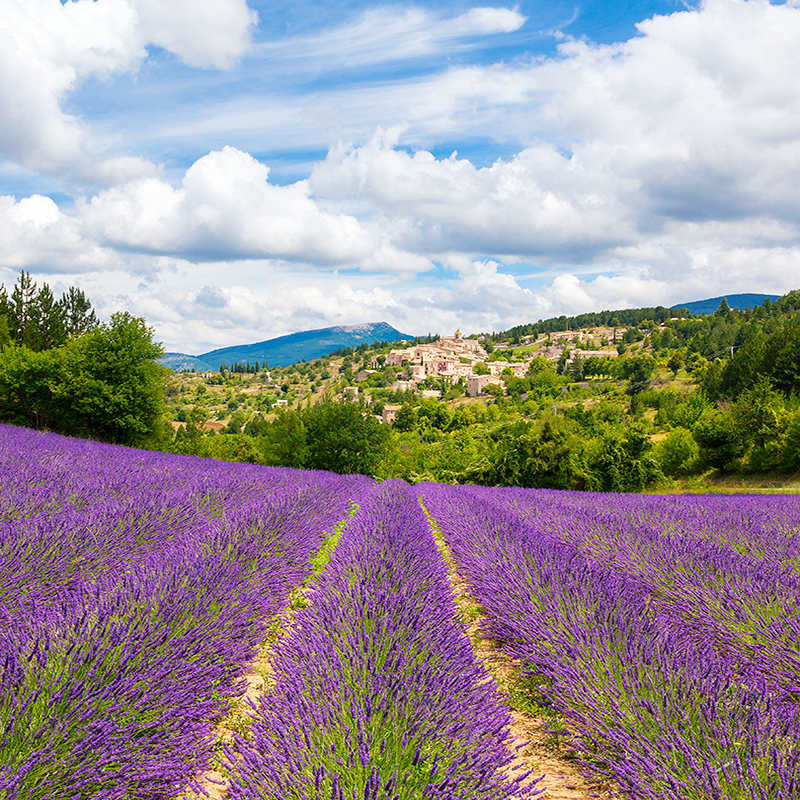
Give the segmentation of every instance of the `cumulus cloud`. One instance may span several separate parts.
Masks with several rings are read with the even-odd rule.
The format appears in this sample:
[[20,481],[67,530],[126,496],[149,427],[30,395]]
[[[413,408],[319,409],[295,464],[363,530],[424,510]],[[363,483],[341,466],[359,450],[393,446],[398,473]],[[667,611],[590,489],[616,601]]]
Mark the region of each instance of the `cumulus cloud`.
[[795,45],[800,34],[800,9],[759,0],[707,0],[699,10],[655,17],[638,25],[642,35],[619,45],[600,47],[582,41],[562,44],[561,59],[544,64],[535,71],[539,84],[551,92],[539,109],[553,136],[571,140],[582,159],[606,163],[616,176],[633,180],[637,189],[627,199],[640,204],[642,221],[657,225],[659,220],[739,219],[759,215],[795,220],[800,192],[800,88],[793,77],[800,68],[800,53]]
[[102,269],[111,263],[113,254],[96,243],[85,239],[78,221],[62,213],[52,199],[38,194],[17,201],[13,196],[0,196],[0,265],[7,268],[33,270],[47,273],[70,272]]
[[470,161],[453,156],[440,160],[424,149],[413,154],[395,147],[398,129],[378,134],[363,147],[336,146],[313,172],[311,184],[317,192],[328,197],[357,197],[370,200],[385,219],[384,223],[398,245],[415,251],[434,252],[454,251],[573,258],[591,258],[592,253],[636,241],[629,208],[619,202],[615,192],[601,191],[602,176],[590,167],[585,169],[577,159],[566,158],[545,142],[527,149],[509,162],[499,161],[490,167],[478,169]]
[[[417,106],[405,125],[383,129],[362,145],[338,144],[315,169],[310,180],[315,191],[330,198],[368,200],[397,247],[424,254],[454,251],[511,260],[625,274],[634,269],[652,276],[658,287],[665,278],[690,284],[697,278],[697,252],[714,253],[704,270],[715,292],[726,277],[750,288],[780,288],[800,278],[800,262],[793,261],[800,240],[800,86],[794,77],[800,70],[800,8],[757,0],[708,0],[699,8],[641,22],[639,37],[610,46],[565,40],[557,57],[532,63],[452,70],[419,89]],[[459,111],[473,103],[476,134],[493,114],[503,113],[503,132],[528,130],[529,144],[514,156],[480,169],[459,155],[436,159],[425,147],[409,153],[408,143],[460,122]],[[751,265],[735,266],[732,253],[752,253]],[[783,277],[766,265],[783,263]],[[489,87],[495,89],[496,101],[491,105]]]
[[113,74],[135,70],[147,53],[146,46],[152,43],[171,50],[191,66],[228,67],[250,47],[250,28],[257,19],[244,0],[173,0],[167,3],[150,0],[74,0],[63,4],[57,0],[0,0],[0,152],[36,171],[97,181],[112,180],[153,171],[144,160],[129,158],[98,165],[86,148],[91,133],[78,117],[65,111],[63,105],[70,91],[90,76],[105,80]]
[[327,264],[360,261],[372,252],[372,238],[353,216],[322,212],[310,196],[311,190],[306,180],[287,186],[277,186],[268,182],[269,169],[251,156],[229,146],[201,158],[188,169],[179,189],[160,179],[147,178],[99,192],[81,212],[86,227],[93,237],[113,246],[152,253],[179,254],[205,261],[233,258],[277,258]]

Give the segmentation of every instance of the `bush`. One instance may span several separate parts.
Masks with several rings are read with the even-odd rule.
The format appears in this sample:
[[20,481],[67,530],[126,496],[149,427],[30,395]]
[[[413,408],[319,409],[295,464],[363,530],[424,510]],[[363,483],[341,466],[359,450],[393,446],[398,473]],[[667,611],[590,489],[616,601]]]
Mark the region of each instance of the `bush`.
[[670,475],[680,475],[689,473],[696,470],[699,452],[699,448],[690,431],[684,428],[676,428],[667,435],[656,447],[656,455],[661,465],[663,472]]
[[704,413],[692,428],[692,435],[699,447],[699,458],[709,466],[724,470],[729,467],[735,459],[743,455],[746,446],[731,413],[718,409]]

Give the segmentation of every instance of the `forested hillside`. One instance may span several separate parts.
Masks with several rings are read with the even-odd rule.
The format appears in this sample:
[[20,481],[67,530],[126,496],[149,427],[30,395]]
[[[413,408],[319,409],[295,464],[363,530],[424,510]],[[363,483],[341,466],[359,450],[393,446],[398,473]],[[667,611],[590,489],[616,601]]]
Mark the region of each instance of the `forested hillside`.
[[[180,452],[238,458],[270,464],[331,468],[312,418],[325,414],[338,439],[341,460],[381,477],[539,487],[635,491],[726,472],[789,474],[800,468],[800,426],[796,348],[800,291],[752,309],[730,310],[724,302],[713,315],[671,316],[667,309],[633,309],[549,320],[482,337],[492,359],[526,365],[524,378],[505,370],[501,385],[488,385],[479,397],[466,397],[463,381],[450,384],[429,378],[414,391],[407,390],[408,367],[386,365],[389,346],[340,351],[332,357],[252,375],[230,372],[204,378],[189,374],[176,376],[168,403],[176,420],[183,420],[173,446]],[[602,329],[610,342],[604,351],[587,342],[565,342],[557,337]],[[392,425],[364,423],[389,405],[397,408]],[[560,341],[564,346],[556,359],[551,345]],[[203,428],[216,423],[219,434]]]
[[[696,315],[659,308],[621,310],[553,319],[479,336],[499,375],[475,396],[467,396],[465,378],[411,380],[411,366],[388,358],[395,344],[376,343],[338,350],[321,359],[272,368],[265,364],[224,364],[218,372],[167,372],[155,362],[162,353],[145,321],[122,312],[100,325],[87,298],[74,287],[57,300],[46,284],[38,288],[24,272],[10,294],[0,290],[0,421],[114,442],[237,461],[368,474],[382,478],[609,491],[634,491],[673,486],[727,473],[789,475],[800,468],[800,290],[748,310],[730,309],[724,301],[713,315]],[[414,344],[437,342],[437,337],[425,337]]]

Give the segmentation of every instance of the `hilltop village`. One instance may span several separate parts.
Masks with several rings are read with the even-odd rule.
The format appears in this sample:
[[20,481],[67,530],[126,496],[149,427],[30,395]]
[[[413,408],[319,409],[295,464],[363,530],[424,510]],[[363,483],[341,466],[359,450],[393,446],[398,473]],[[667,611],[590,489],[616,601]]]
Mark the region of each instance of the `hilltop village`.
[[[476,396],[488,384],[497,383],[504,370],[510,370],[515,377],[524,377],[530,362],[535,356],[543,356],[549,360],[557,361],[569,345],[594,344],[596,340],[607,341],[607,336],[624,334],[625,329],[621,329],[615,333],[603,331],[593,333],[564,331],[546,336],[542,335],[539,341],[548,340],[554,344],[531,350],[525,354],[521,363],[509,362],[507,358],[492,360],[480,339],[464,338],[458,329],[452,337],[441,338],[436,342],[400,349],[392,349],[384,362],[391,366],[407,366],[409,374],[408,389],[430,377],[439,378],[454,382],[461,378],[466,378],[468,396]],[[595,349],[590,355],[616,357],[618,353],[616,349],[603,350]],[[524,337],[522,345],[530,345],[536,337]]]
[[[261,412],[289,407],[297,403],[314,403],[325,397],[339,397],[343,400],[365,402],[383,423],[393,424],[402,405],[390,398],[415,395],[423,399],[488,398],[506,394],[509,380],[526,378],[535,359],[546,361],[559,375],[575,372],[576,362],[590,358],[606,363],[637,347],[631,342],[645,338],[639,329],[619,326],[560,331],[523,336],[515,343],[474,335],[465,338],[459,329],[451,336],[401,347],[396,345],[365,348],[364,352],[340,353],[308,363],[302,362],[290,367],[264,368],[249,377],[223,369],[226,384],[244,379],[238,399],[255,410],[257,396],[268,404]],[[222,430],[231,424],[221,421],[241,409],[228,385],[221,413],[201,423],[205,430]],[[218,373],[200,372],[197,377],[212,384],[221,378]],[[651,332],[664,331],[665,325],[653,324]]]
[[[432,378],[453,385],[461,379],[465,382],[466,396],[473,397],[480,395],[489,385],[504,386],[504,378],[522,378],[527,374],[532,360],[539,356],[551,361],[559,361],[570,347],[581,347],[591,350],[590,355],[598,357],[618,357],[617,349],[599,349],[596,344],[612,342],[625,333],[625,328],[616,330],[580,331],[564,331],[538,337],[524,337],[521,344],[528,347],[516,356],[521,360],[509,361],[507,357],[494,360],[483,344],[484,337],[464,338],[458,329],[452,337],[442,337],[438,341],[392,350],[385,356],[376,356],[369,365],[355,376],[356,382],[363,382],[373,373],[385,365],[404,368],[405,377],[397,380],[391,388],[395,391],[414,391],[420,389],[421,384]],[[392,422],[396,406],[386,406],[383,413],[383,421]],[[440,391],[421,389],[422,396],[440,396]],[[568,354],[562,366],[571,366],[576,356]]]

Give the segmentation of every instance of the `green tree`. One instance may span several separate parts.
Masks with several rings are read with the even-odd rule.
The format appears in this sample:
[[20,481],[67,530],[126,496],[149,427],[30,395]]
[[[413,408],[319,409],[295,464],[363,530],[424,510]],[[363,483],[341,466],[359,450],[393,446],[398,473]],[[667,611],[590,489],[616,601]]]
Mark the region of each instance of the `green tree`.
[[61,379],[63,354],[59,351],[37,352],[13,343],[8,343],[0,352],[0,421],[39,429],[49,427],[59,430],[59,420],[55,416],[55,407],[52,388]]
[[97,317],[84,293],[76,287],[71,286],[62,296],[59,302],[62,310],[64,326],[67,336],[73,338],[89,332],[99,325]]
[[36,285],[29,273],[22,271],[12,291],[9,308],[9,320],[14,340],[18,343],[31,349],[41,349],[36,347],[37,329],[39,313],[36,307],[37,289]]
[[684,428],[676,428],[667,434],[666,438],[656,445],[656,455],[660,462],[664,473],[671,475],[679,475],[691,472],[694,468],[699,452],[697,443],[688,429]]
[[418,426],[418,414],[417,409],[408,403],[404,403],[396,413],[393,425],[396,430],[403,432],[413,431]]
[[232,433],[227,435],[203,437],[199,455],[221,460],[251,463],[258,463],[262,460],[252,438],[241,433]]
[[595,445],[594,451],[589,458],[588,483],[590,488],[597,491],[612,492],[639,492],[658,483],[663,477],[660,466],[653,452],[653,444],[645,427],[638,422],[628,426],[621,435],[619,429],[609,428]]
[[683,353],[679,350],[675,350],[670,356],[666,363],[666,367],[672,371],[675,376],[677,373],[683,365]]
[[81,290],[71,286],[60,299],[56,300],[49,286],[45,283],[39,288],[28,273],[23,270],[16,281],[10,299],[4,287],[0,287],[0,315],[6,318],[9,334],[12,341],[36,351],[60,347],[71,337],[79,336],[97,327],[98,322],[90,303]]
[[45,283],[38,293],[34,306],[33,322],[37,328],[28,335],[29,346],[36,350],[46,350],[61,346],[65,343],[67,337],[63,309],[61,305],[56,301],[49,286]]
[[0,313],[0,348],[12,342],[11,331],[8,322],[8,316],[4,313]]
[[731,412],[720,409],[716,409],[704,413],[698,420],[692,428],[692,435],[699,447],[699,457],[710,466],[723,470],[727,468],[733,461],[745,452],[745,444]]
[[63,350],[63,369],[52,389],[59,412],[59,426],[63,432],[95,438],[119,444],[140,445],[159,432],[159,422],[164,410],[164,385],[167,372],[156,360],[163,355],[163,348],[153,341],[153,332],[142,319],[125,312],[119,312],[111,316],[111,321],[68,343]]
[[780,469],[788,471],[794,471],[800,469],[800,411],[796,411],[789,423],[783,442]]
[[518,486],[533,488],[551,488],[568,489],[583,488],[583,476],[579,456],[571,445],[569,432],[563,423],[555,419],[545,421],[541,428],[527,423],[519,423],[506,430],[497,445],[491,464],[482,481],[491,485]]
[[317,404],[303,411],[303,418],[306,426],[308,447],[308,467],[346,474],[356,473],[374,475],[390,436],[390,428],[381,423],[361,404],[348,402],[340,403],[328,401]]
[[306,427],[299,412],[280,408],[275,419],[264,431],[258,442],[260,448],[264,454],[265,462],[272,465],[299,468],[307,466],[308,450]]
[[787,393],[800,392],[800,318],[795,317],[785,328],[780,347],[775,357],[771,371],[776,387]]
[[786,405],[784,396],[773,388],[771,380],[762,374],[758,379],[754,386],[741,394],[733,406],[732,410],[737,427],[748,446],[745,461],[745,467],[758,471],[768,471],[778,468],[782,460],[783,440],[791,420],[791,414]]
[[643,391],[647,388],[652,377],[655,371],[656,365],[655,359],[650,355],[645,353],[624,359],[620,362],[620,372],[623,378],[628,379],[629,383],[627,390],[629,394],[636,394]]

